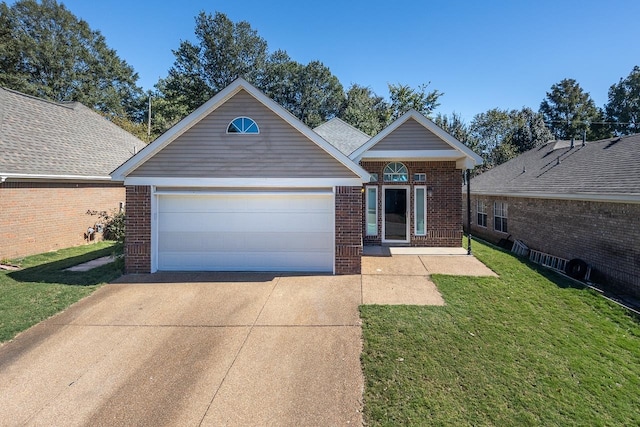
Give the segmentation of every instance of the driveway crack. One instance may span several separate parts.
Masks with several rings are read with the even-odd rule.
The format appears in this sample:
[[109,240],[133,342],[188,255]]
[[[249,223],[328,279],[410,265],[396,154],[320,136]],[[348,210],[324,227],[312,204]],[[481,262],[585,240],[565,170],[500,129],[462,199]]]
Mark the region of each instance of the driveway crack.
[[238,350],[235,355],[231,363],[227,369],[223,377],[215,391],[198,425],[201,426],[213,403],[224,383],[230,371],[234,365],[239,355],[243,349],[251,333],[255,327],[257,322],[261,315],[275,288],[280,280],[279,276],[272,287],[259,312],[251,325],[250,324],[249,330]]

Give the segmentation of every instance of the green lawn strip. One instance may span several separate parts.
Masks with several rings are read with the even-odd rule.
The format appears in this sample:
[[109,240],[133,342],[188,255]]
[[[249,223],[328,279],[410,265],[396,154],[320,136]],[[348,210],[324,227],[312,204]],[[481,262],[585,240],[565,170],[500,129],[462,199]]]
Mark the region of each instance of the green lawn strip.
[[365,378],[365,417],[368,425],[539,425],[552,426],[581,425],[640,425],[640,323],[622,308],[558,275],[535,267],[509,254],[475,242],[474,254],[499,274],[500,278],[476,278],[438,275],[433,277],[447,305],[441,307],[395,306],[362,306],[364,345],[362,359]]
[[86,272],[74,272],[62,271],[66,268],[94,259],[113,254],[117,249],[113,242],[100,242],[95,244],[65,249],[15,260],[20,266],[22,270],[12,271],[0,270],[0,343],[9,340],[20,332],[66,308],[70,305],[93,292],[99,285],[115,279],[122,273],[122,260],[108,264]]

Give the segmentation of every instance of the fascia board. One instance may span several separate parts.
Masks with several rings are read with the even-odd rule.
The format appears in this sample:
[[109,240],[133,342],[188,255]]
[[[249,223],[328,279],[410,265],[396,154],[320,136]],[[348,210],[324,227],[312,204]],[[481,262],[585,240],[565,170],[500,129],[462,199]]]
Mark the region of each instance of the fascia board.
[[322,188],[340,186],[362,186],[362,179],[354,177],[332,178],[184,178],[162,177],[127,177],[123,180],[125,185],[138,185],[162,187],[207,187],[236,188]]
[[457,160],[461,158],[461,154],[458,150],[450,150],[372,150],[368,151],[362,156],[362,160],[373,159],[387,159],[410,160]]
[[73,175],[66,175],[44,174],[32,174],[12,173],[8,173],[0,172],[0,178],[9,179],[20,179],[53,180],[73,180],[96,181],[108,181],[112,180],[111,176],[95,176]]
[[472,180],[471,191],[471,195],[480,195],[500,197],[529,198],[540,199],[563,200],[584,201],[603,202],[626,203],[640,203],[640,194],[617,194],[595,193],[555,193],[533,192],[503,192],[481,191],[474,191]]

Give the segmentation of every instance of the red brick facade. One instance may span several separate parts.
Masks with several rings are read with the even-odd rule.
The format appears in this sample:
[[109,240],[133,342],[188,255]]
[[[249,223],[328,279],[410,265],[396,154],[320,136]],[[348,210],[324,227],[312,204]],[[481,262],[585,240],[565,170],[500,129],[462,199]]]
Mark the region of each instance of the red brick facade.
[[121,184],[111,183],[70,183],[14,182],[8,181],[0,184],[0,258],[15,258],[84,244],[103,238],[99,232],[87,238],[87,230],[99,222],[98,215],[87,215],[88,211],[105,211],[110,214],[118,210],[121,202],[125,202],[125,190]]
[[335,194],[335,274],[361,274],[362,239],[362,187],[336,187]]
[[[578,257],[603,274],[603,281],[613,286],[622,287],[640,297],[640,228],[639,224],[640,212],[640,204],[586,201],[577,201],[472,195],[472,234],[492,242],[511,236],[511,240],[516,239],[522,240],[530,248],[571,260]],[[508,207],[507,233],[494,231],[494,202],[506,202]],[[487,217],[487,227],[478,227],[477,216],[477,199],[485,202]]]
[[[407,167],[409,175],[409,182],[383,182],[383,170],[389,161],[362,161],[361,166],[370,173],[378,174],[378,182],[368,184],[364,187],[373,185],[378,187],[378,236],[366,236],[366,218],[362,218],[362,226],[365,245],[382,245],[382,218],[384,210],[384,196],[382,186],[391,186],[398,185],[409,186],[410,238],[409,246],[422,247],[461,247],[462,229],[462,197],[461,193],[462,179],[462,171],[456,168],[456,162],[446,161],[435,162],[419,161],[413,161],[401,162]],[[414,217],[414,185],[426,186],[433,194],[427,198],[426,236],[415,236]],[[426,182],[414,182],[414,176],[417,172],[426,174]],[[365,200],[363,199],[363,212]]]
[[126,186],[126,226],[125,249],[125,269],[126,273],[151,273],[151,186]]

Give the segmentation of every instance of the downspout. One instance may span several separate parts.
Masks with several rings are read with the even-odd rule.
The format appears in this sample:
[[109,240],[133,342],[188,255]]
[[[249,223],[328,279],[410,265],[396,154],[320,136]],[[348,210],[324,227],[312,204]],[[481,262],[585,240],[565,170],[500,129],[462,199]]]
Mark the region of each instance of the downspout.
[[467,178],[467,236],[467,240],[468,246],[467,255],[472,255],[471,240],[471,207],[470,184],[470,178],[471,178],[470,174],[471,170],[467,168],[466,172]]

